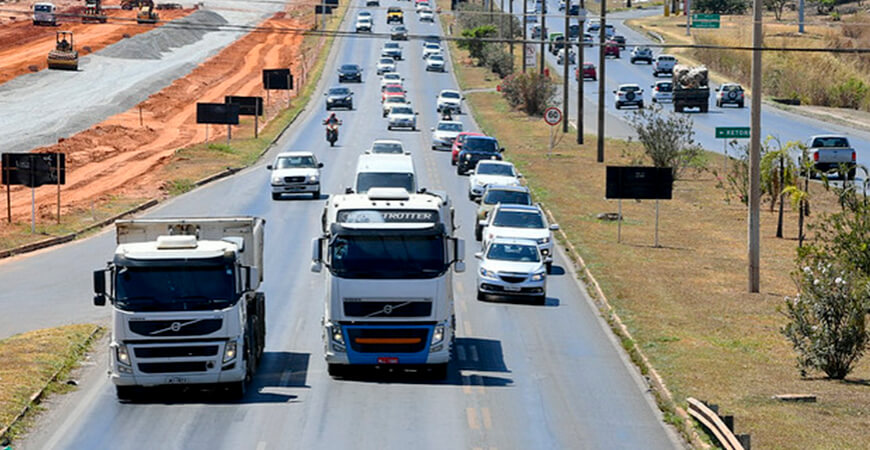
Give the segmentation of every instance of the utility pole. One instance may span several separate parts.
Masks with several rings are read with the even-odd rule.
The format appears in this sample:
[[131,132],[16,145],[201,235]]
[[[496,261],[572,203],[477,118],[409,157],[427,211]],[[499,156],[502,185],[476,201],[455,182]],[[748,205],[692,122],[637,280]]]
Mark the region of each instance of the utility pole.
[[509,14],[508,18],[509,22],[509,27],[510,49],[510,54],[512,58],[512,62],[514,59],[514,35],[513,37],[514,30],[513,25],[514,15],[513,8],[514,0],[509,0]]
[[563,54],[563,102],[562,100],[563,112],[562,129],[563,133],[568,133],[569,129],[569,89],[570,85],[569,68],[570,64],[569,54],[571,49],[569,45],[569,11],[571,3],[571,0],[566,0],[564,15],[565,24],[564,25],[563,44],[562,48]]
[[577,42],[577,68],[578,72],[577,111],[578,118],[577,123],[577,144],[583,145],[583,136],[584,130],[583,115],[584,81],[583,73],[584,55],[585,51],[583,41],[584,26],[586,11],[581,7],[578,17],[578,23],[580,31]]
[[526,53],[527,49],[526,39],[527,41],[528,19],[528,4],[527,0],[521,0],[523,3],[523,37],[522,52],[523,56],[522,61],[522,70],[525,74],[527,70]]
[[598,102],[598,124],[597,129],[598,133],[597,140],[597,162],[604,162],[605,114],[605,51],[604,53],[605,39],[606,11],[606,0],[601,0],[599,43],[599,58],[598,79],[599,83]]
[[753,13],[753,43],[751,73],[751,125],[749,166],[749,201],[748,224],[748,255],[749,265],[748,287],[750,293],[758,293],[760,288],[760,163],[761,129],[762,68],[762,59],[761,48],[763,44],[762,27],[762,0],[754,0]]
[[542,1],[541,20],[541,36],[539,60],[540,65],[539,72],[540,74],[544,74],[545,66],[546,62],[545,53],[545,43],[548,39],[548,35],[546,25],[547,3]]
[[685,13],[686,17],[686,35],[689,36],[691,35],[691,0],[686,0],[686,9]]
[[798,13],[799,19],[799,33],[802,34],[805,32],[804,26],[805,18],[804,11],[805,13],[805,0],[799,0],[799,9]]

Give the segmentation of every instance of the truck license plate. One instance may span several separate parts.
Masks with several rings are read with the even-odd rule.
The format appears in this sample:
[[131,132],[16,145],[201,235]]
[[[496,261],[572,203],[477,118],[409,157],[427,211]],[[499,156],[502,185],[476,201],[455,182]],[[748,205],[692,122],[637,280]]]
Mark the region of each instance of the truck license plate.
[[166,382],[168,384],[188,384],[189,382],[188,378],[184,377],[167,377]]
[[396,357],[379,357],[377,360],[379,365],[380,364],[398,364],[400,360]]

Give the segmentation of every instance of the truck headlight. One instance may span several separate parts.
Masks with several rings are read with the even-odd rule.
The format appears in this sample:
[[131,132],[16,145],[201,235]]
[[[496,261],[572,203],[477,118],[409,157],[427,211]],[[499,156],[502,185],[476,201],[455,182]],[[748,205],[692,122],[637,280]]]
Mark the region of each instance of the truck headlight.
[[540,273],[536,273],[531,276],[531,281],[539,281],[543,280],[546,276],[546,273],[544,272],[538,272]]
[[316,175],[312,175],[308,177],[309,182],[315,183],[318,182],[318,176]]
[[480,275],[484,277],[492,278],[496,278],[496,274],[494,271],[486,269],[487,268],[480,268]]
[[549,237],[545,237],[537,240],[537,243],[540,244],[546,244],[550,242],[550,238]]
[[442,325],[437,325],[434,329],[431,342],[431,347],[440,344],[444,339],[445,331],[445,327],[442,323]]
[[329,328],[332,341],[339,344],[344,345],[344,341],[342,332],[340,327],[334,326],[330,326]]
[[282,178],[279,176],[277,176],[272,178],[272,184],[281,184],[282,182]]
[[125,345],[121,344],[116,347],[116,358],[119,363],[128,366],[132,365],[131,364],[128,351]]
[[226,344],[224,351],[223,359],[223,363],[227,363],[235,358],[237,354],[237,341],[231,341]]

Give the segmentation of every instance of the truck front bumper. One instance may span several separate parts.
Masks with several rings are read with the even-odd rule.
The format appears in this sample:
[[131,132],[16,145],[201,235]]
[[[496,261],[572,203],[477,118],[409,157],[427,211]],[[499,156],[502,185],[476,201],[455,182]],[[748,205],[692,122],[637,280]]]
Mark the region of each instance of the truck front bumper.
[[[155,386],[177,384],[210,384],[236,382],[244,379],[246,368],[240,355],[244,350],[240,339],[230,341],[216,341],[193,344],[182,342],[175,344],[131,344],[125,345],[114,343],[110,344],[109,373],[111,381],[117,386]],[[225,353],[230,342],[235,342],[236,350],[233,357],[225,360]],[[119,351],[122,347],[127,356],[127,363],[119,361]],[[175,356],[175,355],[199,353],[203,356]]]
[[[393,325],[389,324],[377,325],[327,325],[324,330],[325,359],[328,364],[373,365],[407,365],[440,364],[449,362],[453,329],[446,321],[438,324],[406,325]],[[341,342],[334,340],[334,333],[339,329],[341,334]],[[433,340],[433,334],[440,333],[440,339]]]

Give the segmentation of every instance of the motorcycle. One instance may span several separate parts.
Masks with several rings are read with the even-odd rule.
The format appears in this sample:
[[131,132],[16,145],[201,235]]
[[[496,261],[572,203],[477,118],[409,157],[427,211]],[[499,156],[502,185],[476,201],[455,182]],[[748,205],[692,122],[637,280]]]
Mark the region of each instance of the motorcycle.
[[327,121],[324,121],[323,124],[326,125],[326,138],[329,142],[331,147],[334,147],[335,142],[338,140],[338,132],[339,126],[342,122],[341,121],[328,123]]

